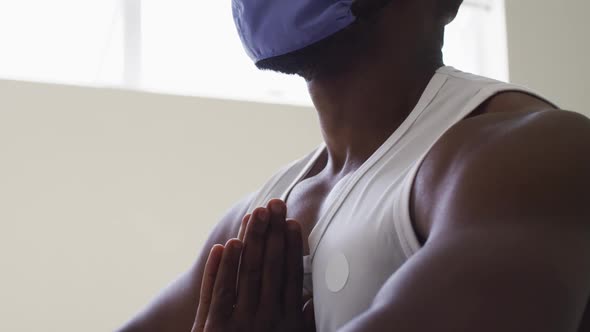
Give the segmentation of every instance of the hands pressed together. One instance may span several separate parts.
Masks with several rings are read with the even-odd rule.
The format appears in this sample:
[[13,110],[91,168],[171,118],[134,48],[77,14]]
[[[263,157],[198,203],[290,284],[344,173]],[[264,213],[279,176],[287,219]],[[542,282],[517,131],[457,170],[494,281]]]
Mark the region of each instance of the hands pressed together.
[[303,252],[301,226],[293,219],[286,220],[286,205],[282,200],[272,199],[266,207],[259,207],[243,218],[238,238],[229,240],[225,245],[216,245],[211,249],[202,279],[199,304],[192,332],[306,332],[315,331],[312,300],[303,297]]

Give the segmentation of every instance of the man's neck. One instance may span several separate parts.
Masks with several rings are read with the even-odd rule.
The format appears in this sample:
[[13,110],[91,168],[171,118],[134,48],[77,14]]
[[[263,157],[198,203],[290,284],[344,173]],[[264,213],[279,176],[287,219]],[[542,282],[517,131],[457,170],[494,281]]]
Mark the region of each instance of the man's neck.
[[393,132],[399,127],[416,105],[435,72],[442,64],[437,62],[411,63],[400,61],[396,63],[394,59],[389,58],[381,60],[364,61],[352,69],[342,73],[318,77],[308,81],[308,87],[318,113],[322,132],[328,151],[328,159],[325,171],[332,176],[344,175],[357,168],[376,151]]
[[437,20],[432,17],[436,12],[437,1],[416,1],[392,1],[378,13],[370,25],[365,25],[365,33],[357,36],[349,51],[334,55],[328,65],[308,79],[308,89],[318,113],[322,132],[328,151],[327,162],[324,170],[328,176],[337,178],[355,170],[369,158],[402,123],[414,108],[437,69],[443,65],[441,49],[444,36],[444,29]]

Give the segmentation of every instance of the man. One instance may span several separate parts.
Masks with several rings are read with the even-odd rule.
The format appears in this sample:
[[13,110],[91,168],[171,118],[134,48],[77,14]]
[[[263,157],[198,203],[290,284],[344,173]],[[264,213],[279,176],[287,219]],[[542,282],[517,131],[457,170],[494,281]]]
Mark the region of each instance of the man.
[[443,66],[441,50],[445,25],[455,17],[461,0],[324,0],[273,1],[233,0],[234,17],[245,48],[258,67],[302,76],[306,81],[320,120],[324,142],[317,150],[279,171],[257,192],[236,204],[216,226],[194,266],[130,323],[122,331],[269,331],[306,330],[312,308],[317,331],[536,331],[590,331],[590,190],[590,120],[576,113],[563,111],[527,89],[471,75]]

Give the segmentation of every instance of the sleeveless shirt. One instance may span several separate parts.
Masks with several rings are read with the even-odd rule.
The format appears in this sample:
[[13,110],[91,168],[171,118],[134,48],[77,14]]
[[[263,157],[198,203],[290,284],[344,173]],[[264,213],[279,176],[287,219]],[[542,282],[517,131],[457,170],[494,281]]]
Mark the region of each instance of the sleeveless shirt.
[[[545,100],[537,94],[526,88],[462,72],[448,66],[438,69],[428,84],[415,107],[399,127],[356,171],[342,179],[332,190],[326,199],[324,212],[317,221],[309,236],[310,255],[304,257],[304,283],[306,288],[313,293],[317,332],[328,332],[335,331],[368,309],[381,287],[420,247],[410,215],[410,194],[419,166],[431,148],[444,133],[475,110],[484,102],[498,93],[512,91],[523,92]],[[272,198],[285,199],[292,188],[310,171],[316,160],[326,147],[322,142],[316,150],[282,168],[264,184],[248,208],[250,214],[257,206],[264,206]]]

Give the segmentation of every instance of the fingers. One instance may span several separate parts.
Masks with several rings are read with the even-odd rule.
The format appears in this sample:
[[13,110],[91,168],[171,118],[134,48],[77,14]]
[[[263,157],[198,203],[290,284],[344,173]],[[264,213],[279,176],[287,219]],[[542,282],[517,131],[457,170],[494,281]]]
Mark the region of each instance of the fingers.
[[238,297],[235,310],[235,314],[241,317],[250,317],[256,312],[259,302],[260,294],[260,285],[262,278],[262,271],[265,240],[266,233],[269,221],[269,214],[266,208],[258,208],[253,211],[245,233],[244,247],[241,260],[238,284]]
[[301,311],[302,305],[303,279],[303,250],[301,230],[300,225],[294,220],[291,219],[286,221],[287,231],[285,235],[286,243],[286,250],[284,290],[283,306],[285,314],[288,318],[296,318],[297,314]]
[[219,266],[213,290],[213,298],[211,301],[209,318],[215,320],[224,320],[229,318],[232,313],[236,298],[236,285],[238,270],[242,248],[242,242],[237,239],[231,239],[226,244]]
[[269,229],[265,248],[260,300],[258,315],[269,315],[269,317],[277,317],[281,312],[282,301],[281,300],[281,291],[283,287],[283,269],[285,257],[285,233],[286,225],[285,221],[286,209],[284,202],[277,200],[271,200],[268,205],[271,215]]
[[243,218],[241,224],[238,235],[238,239],[241,241],[244,241],[244,237],[246,232],[247,226],[249,222],[251,215],[252,214],[246,214]]
[[206,264],[201,285],[199,303],[195,321],[191,332],[202,332],[204,329],[208,314],[213,294],[213,291],[218,270],[219,265],[223,254],[224,248],[222,245],[215,245],[211,250]]

